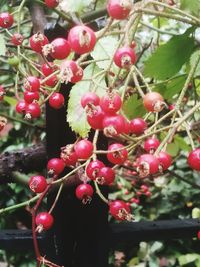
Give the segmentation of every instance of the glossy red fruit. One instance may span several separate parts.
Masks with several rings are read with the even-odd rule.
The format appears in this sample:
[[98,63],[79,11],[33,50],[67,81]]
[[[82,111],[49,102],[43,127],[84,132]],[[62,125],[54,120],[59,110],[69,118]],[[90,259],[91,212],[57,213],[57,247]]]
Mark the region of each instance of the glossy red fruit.
[[159,147],[160,143],[160,142],[157,138],[153,137],[151,137],[147,139],[144,143],[144,148],[147,153],[151,153],[155,152],[155,150]]
[[78,157],[75,151],[74,150],[74,145],[70,144],[69,145],[65,145],[67,146],[61,148],[61,152],[60,157],[64,162],[66,166],[73,166],[77,163],[78,159]]
[[52,75],[54,76],[48,78],[45,82],[45,86],[46,85],[50,87],[55,87],[58,82],[58,77],[56,75]]
[[91,52],[93,49],[96,43],[96,37],[94,31],[88,27],[83,25],[77,25],[79,26],[74,26],[69,32],[68,36],[68,40],[73,51],[80,55],[86,53]]
[[143,192],[145,192],[145,193],[149,191],[149,187],[146,185],[141,185],[141,187],[140,187]]
[[90,162],[86,167],[86,173],[89,179],[90,178],[91,180],[95,180],[98,177],[100,169],[105,166],[104,163],[98,160],[94,160]]
[[110,202],[109,207],[109,211],[112,216],[116,219],[120,221],[127,220],[131,220],[130,209],[130,207],[123,201],[119,200],[115,200],[115,201]]
[[9,28],[13,25],[14,21],[13,16],[7,12],[4,12],[0,14],[0,27],[5,28]]
[[4,117],[0,116],[0,131],[2,131],[6,125],[7,123],[7,119]]
[[111,93],[104,96],[100,99],[100,106],[105,113],[110,115],[114,115],[117,111],[119,111],[122,105],[122,101],[120,96],[118,94],[114,93]]
[[195,170],[200,171],[200,148],[196,148],[198,149],[195,149],[191,152],[190,153],[188,157],[188,163],[191,168]]
[[99,172],[98,175],[98,177],[96,179],[97,182],[102,185],[109,185],[113,183],[115,179],[115,172],[112,168],[108,167],[102,167]]
[[11,41],[14,45],[18,46],[21,45],[24,39],[24,37],[19,33],[14,33],[11,39]]
[[103,122],[105,115],[105,114],[99,106],[94,107],[96,108],[92,107],[94,108],[88,110],[87,115],[88,113],[87,118],[87,120],[92,129],[97,129],[102,130],[103,128]]
[[39,100],[39,94],[36,90],[35,92],[25,91],[24,94],[24,99],[27,104],[29,104],[33,102],[35,100]]
[[[111,163],[116,164],[122,164],[127,160],[128,154],[127,150],[126,149],[123,145],[118,143],[113,143],[115,144],[111,144],[108,148],[108,152],[109,151],[107,155],[107,158]],[[111,152],[114,150],[120,150],[118,151]]]
[[130,132],[134,134],[139,135],[143,133],[144,133],[144,132],[147,128],[147,123],[141,118],[136,118],[130,121]]
[[65,167],[64,161],[62,159],[58,158],[53,158],[49,160],[47,166],[48,174],[53,176],[54,175],[58,175],[62,173]]
[[130,132],[130,125],[129,121],[124,118],[124,131],[123,132],[128,135]]
[[82,200],[83,204],[85,204],[91,201],[92,199],[92,198],[94,191],[91,185],[87,184],[80,184],[76,189],[75,193],[77,198],[81,200]]
[[162,170],[166,170],[171,166],[172,162],[171,156],[166,152],[162,151],[161,151],[158,156],[159,164],[161,165],[162,169]]
[[36,193],[40,193],[44,192],[44,191],[47,187],[47,183],[45,177],[40,175],[35,175],[31,177],[29,181],[29,187],[32,191]]
[[48,8],[54,8],[58,6],[59,2],[59,0],[45,0],[45,3]]
[[65,60],[67,61],[63,61],[60,66],[61,73],[60,74],[61,78],[61,82],[64,83],[69,83],[67,82],[76,83],[81,80],[82,80],[83,74],[83,70],[75,61],[71,60]]
[[127,18],[131,10],[133,5],[131,0],[109,0],[107,5],[107,9],[109,16],[115,19],[122,20]]
[[2,101],[4,97],[5,94],[5,90],[4,90],[3,86],[0,85],[0,101]]
[[92,92],[87,92],[89,93],[84,94],[81,99],[81,104],[84,109],[87,105],[92,105],[96,106],[99,105],[100,99],[96,94]]
[[49,104],[52,108],[57,109],[59,109],[63,107],[64,105],[65,100],[64,99],[63,95],[60,93],[54,93],[50,96],[49,100]]
[[24,114],[26,112],[27,104],[24,100],[20,100],[16,105],[16,107],[15,108],[17,113]]
[[137,169],[139,173],[140,177],[145,177],[151,174],[154,174],[158,172],[159,168],[159,162],[157,158],[153,155],[149,154],[144,154],[140,156],[137,163],[138,163],[138,165]]
[[82,140],[78,142],[74,145],[74,149],[79,159],[87,159],[91,157],[93,153],[93,145],[89,140],[83,139],[85,140]]
[[52,215],[47,212],[40,212],[42,213],[38,213],[35,220],[37,226],[40,228],[39,231],[40,233],[43,230],[47,230],[51,228],[53,224],[54,220]]
[[199,232],[198,230],[197,235],[198,240],[200,240],[200,230]]
[[51,56],[55,59],[59,59],[61,60],[67,58],[70,53],[71,49],[69,43],[66,39],[62,38],[57,38],[51,42],[52,43],[44,47],[43,52],[46,56],[50,53]]
[[41,113],[41,111],[40,107],[38,103],[31,103],[26,106],[25,114],[26,112],[25,119],[32,119],[40,117]]
[[41,33],[39,32],[37,33],[32,36],[31,37],[29,41],[30,42],[30,46],[32,50],[38,53],[42,53],[42,51],[43,47],[49,43],[48,38],[44,35]]
[[58,70],[58,67],[51,62],[48,62],[48,64],[46,63],[42,64],[41,69],[41,70],[44,75],[44,76],[48,76],[52,74],[57,70]]
[[164,100],[163,98],[159,93],[155,92],[150,92],[146,94],[143,99],[143,103],[146,110],[150,112],[159,112],[163,109],[164,105]]
[[125,125],[125,121],[123,116],[121,115],[117,115],[113,116],[105,116],[103,120],[104,135],[105,134],[107,136],[113,136],[118,135],[122,133],[123,133]]
[[123,47],[118,49],[117,49],[114,55],[114,62],[118,67],[123,68],[130,68],[134,63],[135,65],[136,59],[136,55],[133,49],[129,47]]
[[40,80],[37,78],[33,76],[28,76],[30,77],[27,77],[24,83],[24,86],[25,90],[32,92],[39,91],[40,87]]

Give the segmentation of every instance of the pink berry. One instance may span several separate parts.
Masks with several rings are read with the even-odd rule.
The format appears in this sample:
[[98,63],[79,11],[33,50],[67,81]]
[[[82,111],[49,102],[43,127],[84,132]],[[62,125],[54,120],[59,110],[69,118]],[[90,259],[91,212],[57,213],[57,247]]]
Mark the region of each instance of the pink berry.
[[14,45],[18,46],[21,45],[24,39],[22,35],[19,33],[14,33],[11,39],[11,41]]
[[155,92],[150,92],[146,94],[143,99],[143,103],[146,110],[150,112],[159,112],[163,109],[164,105],[164,101],[162,96],[159,93]]
[[54,59],[58,59],[61,60],[67,58],[70,53],[71,49],[69,43],[66,39],[62,38],[56,38],[56,39],[51,42],[51,43],[46,45],[43,49],[43,54],[47,56],[50,52],[50,54]]
[[48,174],[51,175],[58,175],[62,173],[65,167],[64,161],[62,159],[58,158],[53,158],[49,160],[47,166]]
[[105,115],[105,114],[99,106],[97,106],[94,108],[89,109],[88,115],[87,116],[87,120],[92,129],[97,129],[102,130],[103,128],[103,122]]
[[38,53],[42,53],[42,51],[43,47],[49,43],[48,38],[44,35],[41,33],[39,32],[37,33],[32,36],[31,37],[29,43],[30,41],[30,46],[32,50]]
[[83,69],[79,66],[78,65],[75,61],[71,60],[66,60],[62,62],[60,66],[61,73],[60,74],[61,78],[61,82],[64,83],[69,83],[67,82],[75,83],[79,82],[82,79],[83,75]]
[[47,230],[51,228],[53,224],[54,220],[52,216],[52,215],[47,212],[42,212],[38,214],[37,215],[35,221],[37,226],[43,228],[41,229],[40,230],[40,231],[44,229],[45,230]]
[[29,186],[32,191],[36,193],[40,193],[44,192],[44,191],[47,187],[47,183],[45,177],[40,175],[35,175],[31,177],[29,181]]
[[119,111],[122,105],[122,101],[120,96],[119,95],[114,93],[111,93],[104,96],[100,99],[100,106],[105,113],[110,115],[114,115],[117,111]]
[[161,151],[158,156],[159,163],[164,171],[165,170],[166,170],[171,166],[172,162],[171,156],[166,152],[162,151]]
[[45,0],[45,3],[48,8],[54,8],[58,6],[59,2],[59,0]]
[[35,100],[39,100],[39,94],[36,90],[35,92],[25,91],[24,94],[24,99],[27,104],[29,104],[33,102]]
[[157,138],[153,137],[151,137],[147,139],[144,143],[144,148],[147,153],[151,153],[155,152],[155,150],[159,147],[160,143],[160,142]]
[[147,123],[141,118],[136,118],[130,121],[130,132],[134,134],[139,135],[143,133],[144,133],[144,132],[147,128]]
[[52,108],[57,109],[59,109],[63,107],[64,105],[65,100],[64,99],[63,95],[60,93],[54,93],[50,96],[49,100],[49,104]]
[[102,185],[109,185],[113,183],[115,179],[115,172],[112,168],[108,167],[102,167],[99,172],[98,175],[98,177],[96,179],[97,182]]
[[24,86],[25,90],[32,92],[39,91],[40,87],[40,80],[37,78],[33,76],[28,76],[30,77],[27,77],[24,83]]
[[116,65],[120,68],[130,68],[134,63],[135,65],[136,59],[136,55],[133,49],[129,47],[122,47],[117,50],[114,55],[114,61]]
[[4,97],[5,94],[5,90],[4,90],[3,86],[0,85],[0,101],[2,101]]
[[79,159],[87,159],[91,157],[93,153],[93,144],[88,140],[85,139],[80,141],[75,144],[74,149]]
[[20,100],[16,105],[15,110],[16,108],[16,112],[20,114],[24,114],[26,112],[27,104],[24,100]]
[[81,184],[76,188],[76,192],[75,193],[77,198],[81,200],[82,200],[83,204],[85,204],[91,201],[94,191],[91,185],[87,184]]
[[125,121],[123,116],[121,115],[116,115],[112,116],[105,116],[103,120],[104,135],[105,134],[107,136],[113,136],[118,135],[122,133],[123,133],[125,126]]
[[109,207],[109,211],[112,216],[116,219],[120,221],[126,220],[130,220],[131,218],[130,211],[130,207],[123,201],[119,200],[115,200],[115,201],[110,202]]
[[196,148],[198,149],[195,149],[191,152],[190,153],[188,157],[188,163],[191,168],[195,170],[200,171],[200,148]]
[[86,169],[86,173],[89,179],[90,178],[91,180],[95,180],[98,177],[100,169],[105,166],[104,163],[98,160],[93,160],[95,161],[91,161],[87,166]]
[[28,119],[32,119],[40,117],[41,113],[41,111],[40,107],[38,103],[31,103],[27,105],[26,108],[25,112],[26,112],[25,118]]
[[[128,154],[127,150],[126,149],[123,145],[118,143],[113,143],[115,144],[111,144],[108,148],[108,152],[109,151],[107,155],[107,158],[111,163],[116,164],[122,164],[127,160]],[[115,152],[111,152],[113,151],[114,149],[114,151]],[[115,151],[116,150],[118,150],[120,151]]]
[[10,13],[6,12],[4,12],[0,14],[0,27],[5,28],[9,28],[13,25],[14,21],[13,17]]
[[149,154],[144,154],[140,156],[138,160],[138,165],[137,169],[139,173],[140,177],[145,177],[151,174],[154,174],[158,172],[159,168],[159,162],[157,158],[153,155]]
[[130,0],[109,0],[107,5],[107,9],[109,16],[115,19],[122,20],[127,18],[132,8],[132,1]]
[[86,93],[86,94],[82,96],[81,100],[81,104],[84,109],[87,105],[92,105],[96,106],[99,105],[100,99],[96,94],[92,92],[90,92]]

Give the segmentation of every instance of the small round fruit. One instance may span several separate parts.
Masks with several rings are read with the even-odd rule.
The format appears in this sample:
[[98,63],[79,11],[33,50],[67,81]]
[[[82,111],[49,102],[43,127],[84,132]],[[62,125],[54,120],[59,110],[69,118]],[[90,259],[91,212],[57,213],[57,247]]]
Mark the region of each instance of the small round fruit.
[[85,204],[91,201],[92,199],[92,198],[94,191],[91,185],[87,184],[80,184],[76,189],[75,193],[77,198],[80,200],[82,200],[82,203]]
[[44,76],[48,76],[52,74],[57,70],[58,70],[57,66],[52,63],[53,62],[48,62],[48,64],[46,63],[43,64],[41,68],[41,70],[44,75]]
[[153,137],[151,137],[147,139],[144,143],[144,148],[147,153],[151,153],[155,152],[155,150],[159,147],[160,143],[160,142],[157,138]]
[[5,94],[5,90],[4,90],[3,86],[0,85],[0,101],[2,101],[4,97]]
[[99,172],[98,175],[98,177],[96,179],[97,183],[101,184],[102,185],[109,185],[113,183],[115,179],[115,172],[112,168],[108,167],[102,167]]
[[88,27],[83,25],[77,25],[79,26],[74,26],[69,32],[68,36],[68,40],[73,51],[80,55],[86,53],[91,52],[93,49],[96,43],[96,37],[94,31]]
[[117,50],[114,55],[114,63],[120,68],[130,68],[134,63],[135,65],[136,59],[136,55],[133,49],[129,47],[124,47],[117,49]]
[[125,120],[123,116],[121,115],[116,115],[112,116],[105,116],[103,120],[104,135],[105,134],[107,136],[113,136],[118,135],[122,133],[123,133],[125,125]]
[[109,0],[107,5],[107,9],[109,16],[115,19],[122,20],[127,18],[131,10],[133,5],[131,0]]
[[16,112],[20,114],[24,114],[26,112],[27,104],[24,100],[20,100],[16,105],[15,110],[16,108]]
[[21,45],[24,39],[22,35],[19,33],[14,33],[11,39],[11,41],[14,45],[19,46]]
[[54,8],[58,6],[59,2],[59,0],[45,0],[45,3],[48,8]]
[[188,163],[191,168],[195,170],[200,171],[200,148],[196,148],[198,149],[195,149],[191,152],[190,153],[188,157]]
[[115,113],[118,111],[119,111],[122,105],[122,101],[120,96],[119,95],[114,93],[111,93],[104,96],[100,99],[100,106],[105,113],[111,115],[117,114]]
[[53,158],[49,160],[47,166],[48,174],[51,176],[58,175],[62,173],[65,167],[64,161],[62,159],[58,158]]
[[41,113],[41,111],[40,107],[38,103],[30,103],[32,104],[28,104],[26,107],[26,111],[25,109],[26,114],[25,115],[25,119],[27,119],[27,120],[36,118],[40,117]]
[[60,157],[64,162],[66,166],[75,166],[75,165],[77,162],[78,161],[78,157],[75,151],[74,150],[74,145],[70,144],[69,145],[65,145],[67,146],[61,148],[61,152]]
[[87,159],[91,157],[93,153],[93,145],[89,140],[83,139],[85,140],[82,140],[78,142],[74,145],[74,149],[79,159]]
[[49,100],[49,104],[52,108],[57,109],[59,109],[63,107],[64,105],[64,100],[65,102],[63,95],[60,93],[54,93],[50,96]]
[[87,116],[87,120],[92,129],[97,129],[102,130],[103,128],[103,119],[104,121],[105,114],[99,106],[94,107],[96,108],[92,107],[91,109],[88,109]]
[[84,109],[87,105],[92,105],[96,106],[99,105],[100,99],[96,94],[92,92],[87,92],[89,93],[84,94],[81,99],[81,104]]
[[164,101],[162,96],[159,93],[155,92],[150,92],[146,94],[143,99],[143,103],[146,110],[150,112],[159,112],[163,109],[164,105]]
[[29,187],[32,191],[36,193],[40,193],[44,192],[44,191],[47,187],[47,183],[45,177],[40,175],[35,175],[31,177],[29,181]]
[[198,230],[197,235],[198,240],[200,240],[200,230],[199,232]]
[[38,53],[42,53],[42,51],[43,47],[49,43],[48,38],[44,35],[41,33],[39,32],[37,33],[32,36],[31,37],[29,41],[30,42],[30,46],[32,50]]
[[158,156],[159,164],[161,165],[162,169],[162,170],[166,170],[171,166],[172,162],[171,156],[166,152],[162,151],[161,151]]
[[145,121],[141,118],[136,118],[130,121],[130,132],[134,134],[139,135],[143,133],[145,133],[143,132],[147,129],[147,125],[146,121]]
[[61,82],[64,83],[69,83],[67,82],[75,83],[80,82],[78,81],[82,80],[83,74],[83,70],[75,61],[71,60],[66,60],[61,63],[60,67],[61,73],[60,71]]
[[0,14],[0,27],[5,28],[9,28],[13,25],[14,21],[13,17],[10,13],[6,12],[4,12]]
[[[109,151],[107,155],[107,159],[110,160],[108,161],[114,164],[122,164],[126,161],[128,157],[128,153],[126,149],[123,145],[118,143],[113,143],[115,144],[111,144],[108,148],[108,152]],[[114,149],[114,151],[115,152],[111,152],[113,151]],[[115,151],[116,150],[118,150],[120,151]]]
[[89,179],[90,178],[91,180],[95,180],[98,177],[100,169],[105,166],[104,163],[98,160],[94,160],[90,162],[86,167],[86,173]]
[[144,154],[140,156],[137,162],[138,164],[137,170],[139,173],[140,177],[145,177],[151,174],[154,174],[158,172],[159,168],[159,162],[157,158],[154,155],[150,154]]
[[[50,54],[54,59],[58,59],[61,60],[67,58],[70,53],[71,49],[69,43],[66,39],[62,38],[57,38],[50,43],[52,44],[49,44],[43,48],[43,53],[46,55]],[[47,50],[47,51],[44,50],[48,49]]]
[[34,92],[39,91],[40,87],[40,80],[37,78],[33,76],[28,76],[30,77],[27,77],[24,83],[24,86],[25,90],[32,92]]
[[27,104],[29,104],[33,102],[35,100],[39,100],[39,94],[36,90],[35,92],[25,91],[24,94],[24,99]]
[[112,216],[116,219],[120,221],[127,220],[131,220],[130,207],[123,201],[119,200],[115,200],[115,201],[110,202],[109,207],[109,211]]
[[58,77],[55,75],[54,75],[50,77],[45,81],[45,85],[46,85],[52,88],[53,87],[55,87],[58,82]]
[[39,228],[39,232],[41,232],[43,230],[47,230],[51,228],[53,224],[54,220],[52,215],[47,212],[40,212],[42,213],[38,213],[35,220],[36,224]]

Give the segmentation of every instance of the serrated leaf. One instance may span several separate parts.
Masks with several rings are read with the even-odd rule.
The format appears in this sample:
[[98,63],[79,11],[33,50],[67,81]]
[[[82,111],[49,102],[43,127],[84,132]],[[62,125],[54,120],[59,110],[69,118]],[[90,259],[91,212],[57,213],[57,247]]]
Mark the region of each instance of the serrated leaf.
[[200,13],[200,0],[181,0],[181,4],[180,8],[183,10],[185,10],[192,14],[197,15]]
[[0,54],[1,56],[5,56],[6,52],[6,43],[5,42],[4,37],[1,33],[0,36]]
[[138,95],[136,94],[132,94],[124,103],[122,109],[125,116],[130,120],[137,117],[142,117],[146,112],[143,105],[142,99],[138,99]]
[[179,147],[177,143],[171,143],[167,145],[167,147],[166,151],[173,157],[177,156],[177,155],[179,152]]
[[107,59],[103,61],[97,61],[96,63],[99,67],[103,69],[107,69],[110,63],[110,60],[113,56],[117,47],[118,41],[116,37],[112,36],[108,36],[100,39],[96,44],[94,49],[91,54],[91,56],[95,59],[93,60],[98,60]]
[[[90,130],[90,126],[87,122],[86,114],[84,110],[81,105],[81,97],[87,92],[92,91],[93,87],[93,83],[90,81],[80,81],[72,87],[70,94],[68,105],[67,116],[67,120],[69,124],[73,131],[74,131],[82,137],[85,138]],[[84,71],[84,75],[83,79],[87,79],[92,77],[94,74],[98,73],[102,70],[100,68],[93,63],[87,66]],[[105,92],[101,87],[100,87],[99,86],[95,92],[100,96],[106,93]],[[99,83],[101,86],[106,87],[105,79],[101,79]]]
[[186,77],[187,76],[182,76],[175,78],[167,83],[166,88],[166,89],[163,93],[163,97],[166,99],[171,99],[177,94],[181,91],[185,83]]
[[176,146],[180,147],[178,148],[184,151],[191,151],[191,148],[185,141],[181,136],[177,135],[175,135],[174,138],[174,143],[178,145]]
[[171,77],[178,73],[182,67],[189,59],[194,49],[194,38],[189,36],[189,28],[184,34],[180,35],[174,36],[165,44],[160,46],[150,57],[145,63],[145,67],[144,71],[145,75],[149,77],[153,77],[160,80],[166,79]]
[[89,7],[93,1],[94,0],[83,0],[85,1],[81,0],[62,0],[62,1],[59,5],[63,11],[68,12],[75,12],[79,13],[79,14],[83,12],[84,8]]
[[7,96],[4,96],[4,101],[8,103],[8,104],[12,106],[16,106],[17,102],[16,98]]

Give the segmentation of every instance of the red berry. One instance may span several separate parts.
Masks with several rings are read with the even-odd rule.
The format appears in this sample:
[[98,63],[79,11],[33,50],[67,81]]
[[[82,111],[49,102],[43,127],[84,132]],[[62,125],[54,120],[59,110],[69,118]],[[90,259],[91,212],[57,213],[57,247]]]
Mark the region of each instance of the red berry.
[[26,110],[27,106],[27,104],[24,100],[20,100],[16,105],[16,107],[15,108],[17,113],[24,114]]
[[58,158],[53,158],[49,160],[47,166],[48,174],[52,176],[53,175],[58,175],[62,173],[65,167],[64,161],[62,159]]
[[122,133],[123,133],[125,126],[125,120],[123,116],[121,115],[117,115],[113,116],[105,116],[103,120],[104,135],[105,134],[107,136],[111,136],[118,135]]
[[112,93],[108,94],[104,96],[100,99],[100,106],[104,112],[110,115],[114,115],[117,111],[119,111],[122,105],[122,101],[120,96],[117,94]]
[[174,104],[171,104],[168,106],[169,110],[174,110],[175,106]]
[[142,191],[146,193],[147,191],[148,193],[149,187],[145,185],[141,185],[141,187],[140,187]]
[[12,25],[14,21],[13,16],[7,12],[4,12],[0,14],[0,27],[5,28],[10,28]]
[[99,105],[100,99],[96,94],[92,92],[87,92],[89,93],[84,94],[81,99],[81,104],[84,109],[88,104],[90,105],[94,105],[95,106]]
[[195,149],[191,152],[190,153],[188,157],[188,163],[191,168],[195,170],[200,171],[200,148],[196,148],[198,149]]
[[145,177],[149,175],[150,174],[154,174],[158,172],[159,168],[159,162],[157,158],[153,155],[149,154],[144,154],[140,156],[138,160],[138,165],[137,169],[139,173],[140,177]]
[[43,230],[43,229],[46,230],[50,229],[52,227],[54,220],[52,216],[52,215],[47,212],[42,212],[38,214],[37,215],[35,221],[37,226],[40,228],[39,232]]
[[107,9],[109,16],[115,19],[122,20],[127,18],[132,8],[132,1],[130,0],[109,0],[107,5]]
[[98,175],[98,177],[96,179],[97,182],[102,185],[109,185],[113,183],[115,179],[115,172],[112,168],[108,167],[102,167],[99,172]]
[[5,90],[4,90],[3,86],[0,85],[0,101],[2,101],[4,97],[5,94]]
[[87,116],[87,120],[89,124],[91,127],[92,128],[96,130],[97,129],[102,130],[103,128],[103,122],[105,115],[105,114],[99,106],[94,107],[96,108],[89,109],[88,115]]
[[11,41],[14,45],[18,46],[21,45],[24,39],[22,35],[19,33],[14,33],[11,39]]
[[59,2],[59,0],[45,0],[45,3],[48,8],[54,8],[58,6]]
[[49,104],[52,108],[57,109],[59,109],[63,107],[64,105],[65,100],[64,99],[63,95],[60,93],[54,93],[50,96],[49,100]]
[[152,112],[159,112],[163,109],[164,105],[164,101],[162,96],[159,93],[155,92],[151,92],[149,93],[148,93],[144,96],[143,101],[144,107],[145,107],[147,111]]
[[78,157],[75,151],[74,150],[74,145],[70,144],[68,145],[64,146],[66,147],[61,148],[61,152],[60,157],[64,162],[66,165],[67,166],[73,166],[77,163],[78,159]]
[[58,70],[57,66],[52,63],[53,62],[48,62],[48,64],[46,63],[43,64],[41,68],[41,70],[44,75],[44,76],[48,76],[50,75],[57,70]]
[[40,80],[37,78],[33,76],[28,76],[30,77],[27,77],[24,83],[24,86],[25,90],[32,92],[39,91],[40,87]]
[[25,91],[24,94],[24,99],[27,104],[29,104],[33,102],[35,100],[39,100],[39,94],[36,90],[35,92]]
[[85,204],[91,201],[93,193],[94,193],[92,186],[88,184],[83,184],[79,185],[76,189],[75,193],[77,198],[81,200],[82,200],[83,204]]
[[131,203],[134,203],[138,205],[140,202],[141,201],[137,198],[131,198],[131,201],[130,199]]
[[[123,145],[118,143],[113,143],[115,144],[111,144],[108,148],[108,152],[109,151],[107,155],[107,158],[111,163],[116,164],[122,164],[127,160],[128,154],[127,150],[126,149]],[[114,150],[120,150],[118,151],[111,152]]]
[[40,175],[35,175],[31,177],[29,181],[29,186],[32,191],[36,193],[40,193],[44,192],[45,188],[46,190],[47,184],[45,177]]
[[160,143],[160,142],[157,138],[153,137],[151,137],[147,139],[144,143],[144,148],[147,153],[151,153],[155,152],[155,150],[159,147]]
[[114,55],[114,61],[117,66],[121,68],[128,68],[132,65],[135,64],[136,60],[136,55],[133,49],[129,47],[124,47],[117,49],[117,50]]
[[55,87],[55,86],[58,82],[58,77],[56,75],[52,75],[54,76],[48,78],[45,82],[45,86],[46,85],[50,87]]
[[139,135],[143,133],[144,133],[144,132],[147,128],[147,123],[141,118],[136,118],[130,121],[130,132],[134,134]]
[[71,49],[69,43],[66,39],[62,38],[57,38],[50,43],[52,44],[48,44],[43,48],[43,52],[46,56],[50,53],[51,56],[55,59],[63,59],[67,58],[70,53]]
[[109,207],[109,211],[112,216],[116,219],[120,221],[127,220],[131,220],[130,209],[130,207],[123,201],[119,200],[115,200],[115,201],[110,202]]
[[75,144],[74,149],[79,159],[87,159],[91,157],[93,153],[93,144],[89,141],[85,139],[80,141]]
[[198,231],[197,233],[197,237],[200,241],[200,231]]
[[74,26],[69,32],[68,36],[68,40],[73,51],[77,52],[76,53],[81,55],[82,54],[92,51],[96,43],[96,37],[94,31],[88,27],[83,25],[77,25],[79,26]]
[[83,75],[83,69],[79,66],[78,65],[75,61],[71,60],[65,60],[67,61],[63,61],[60,66],[61,73],[60,74],[62,83],[66,83],[70,82],[72,83],[76,83],[82,79]]
[[164,171],[165,170],[166,170],[171,166],[172,162],[171,156],[166,152],[162,151],[161,151],[158,156],[159,163]]
[[105,166],[104,163],[98,160],[93,160],[95,161],[91,161],[86,167],[86,173],[89,179],[90,178],[91,180],[95,180],[98,177],[100,169]]
[[41,113],[41,111],[40,107],[38,103],[31,103],[27,105],[26,108],[25,112],[26,112],[25,118],[27,119],[31,119],[40,117]]
[[44,35],[41,33],[39,32],[37,33],[32,36],[31,35],[30,42],[30,46],[32,50],[38,53],[42,53],[42,51],[43,47],[49,43],[48,38]]

